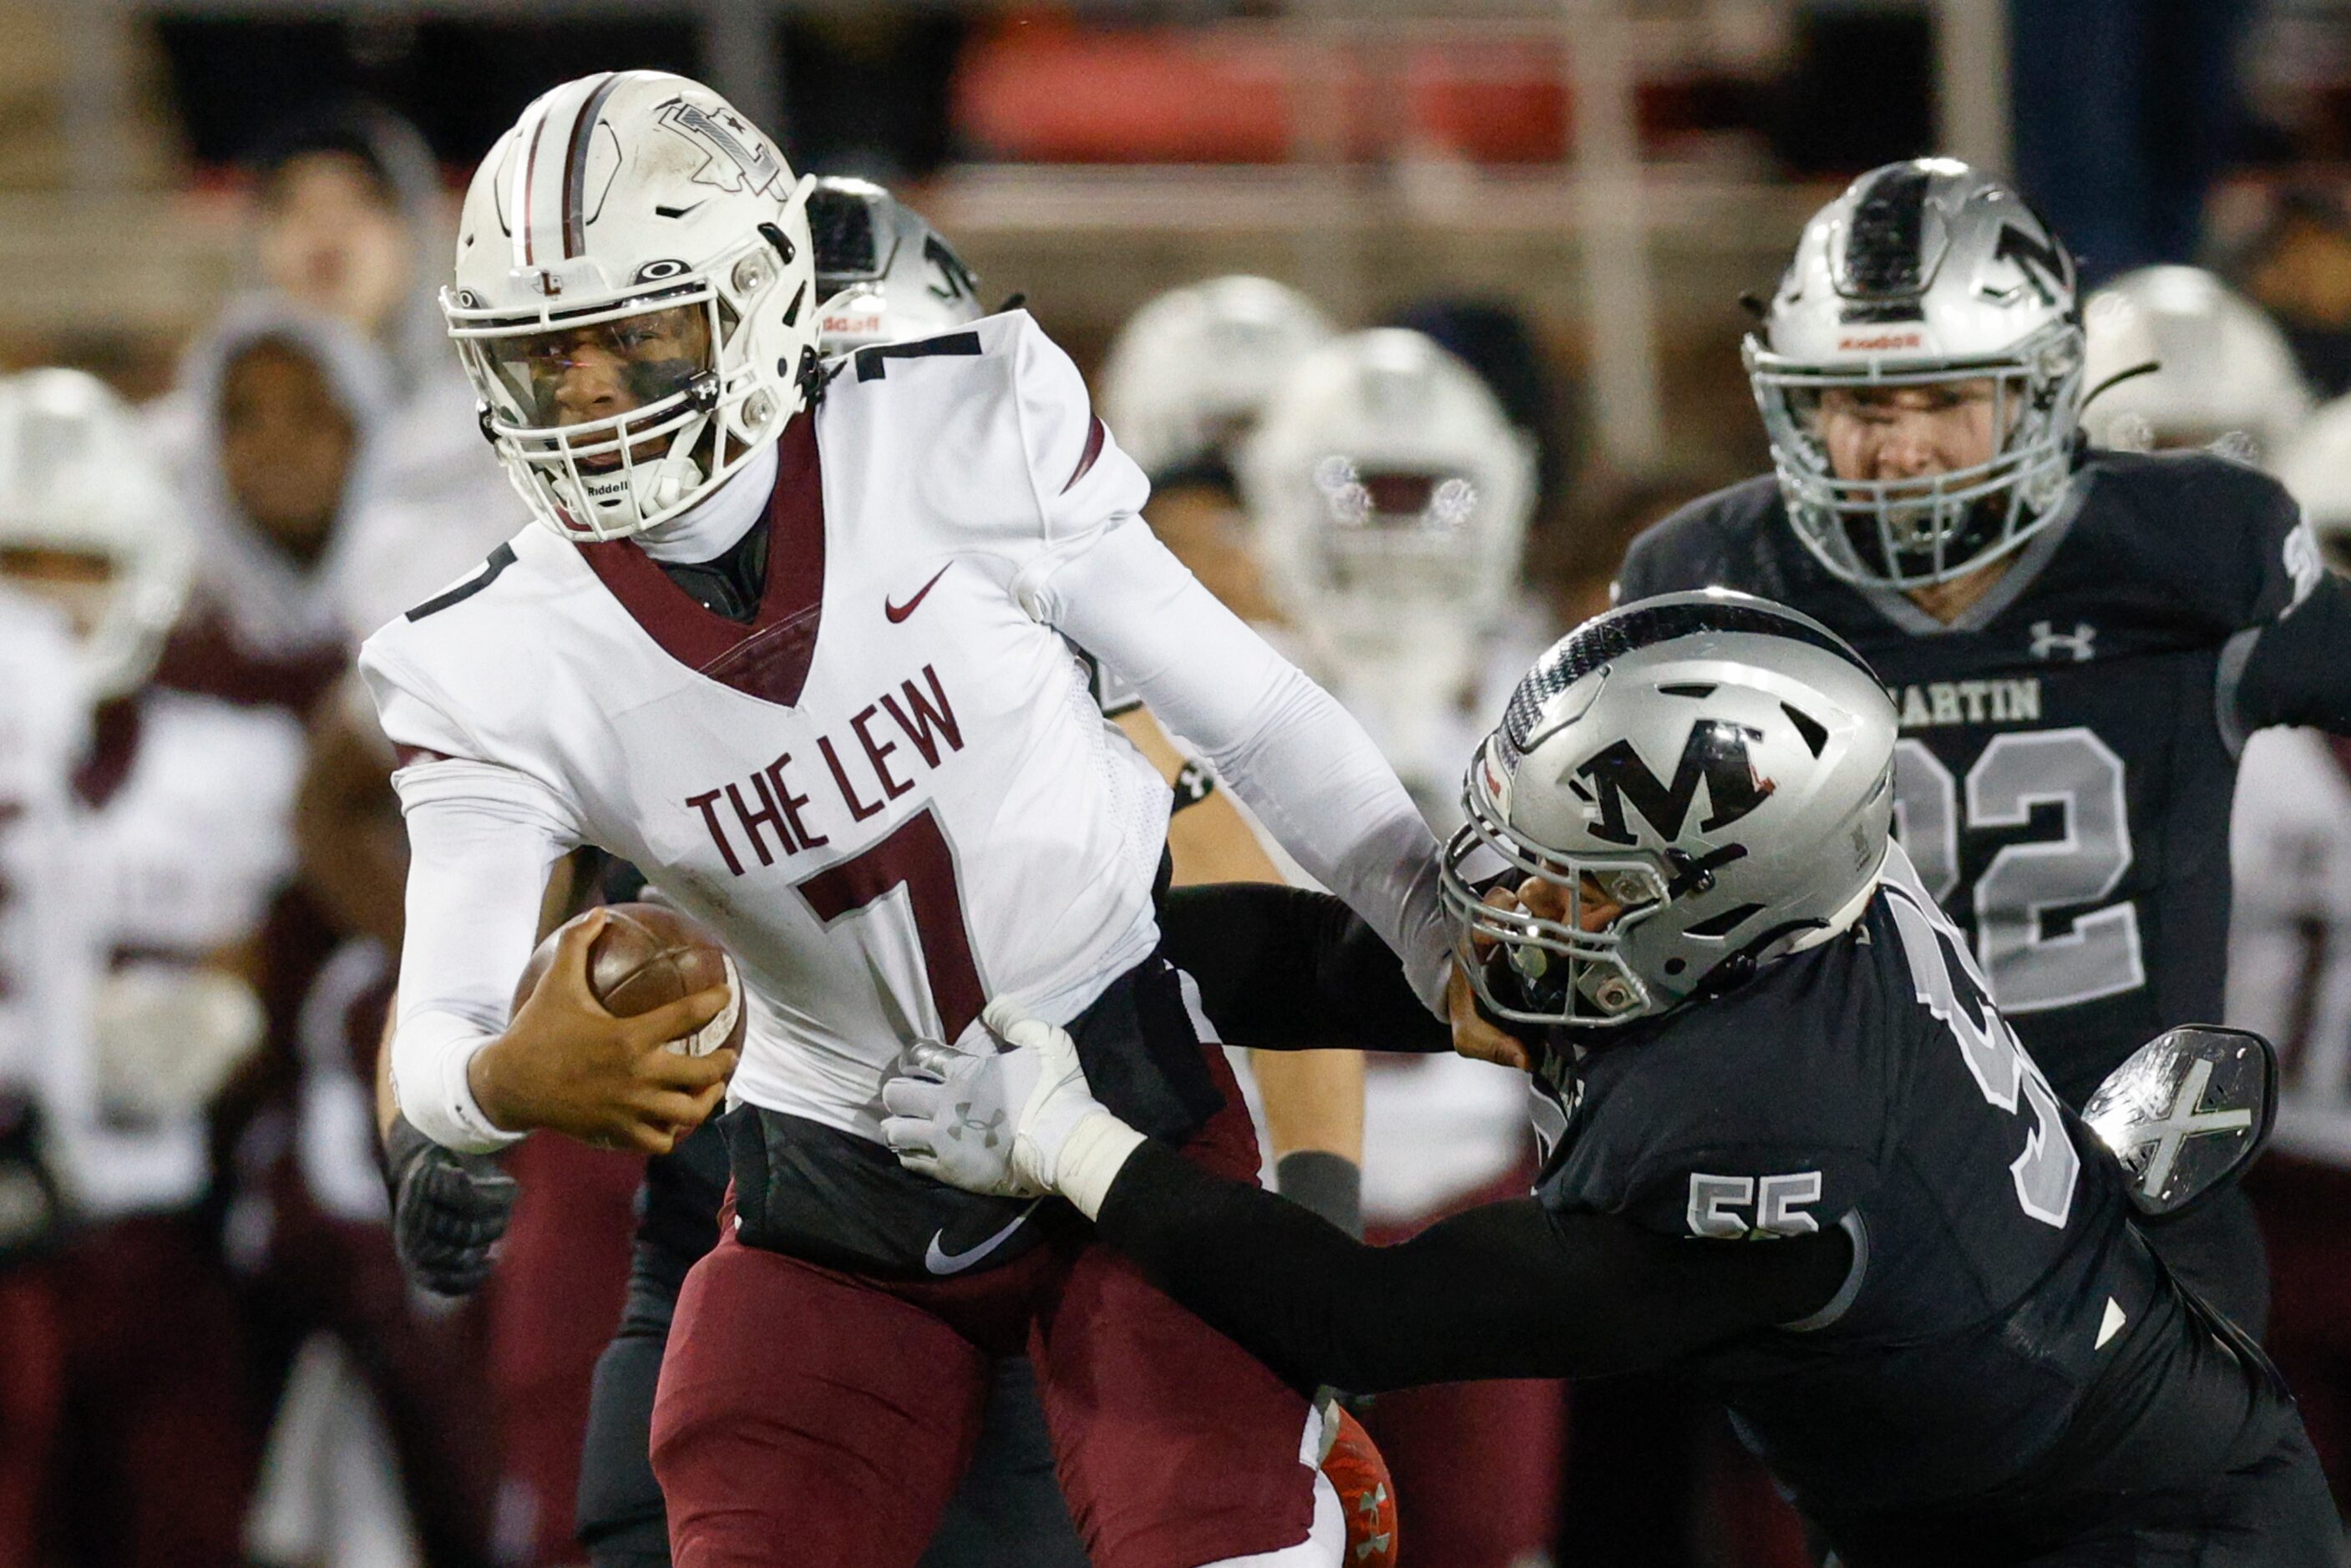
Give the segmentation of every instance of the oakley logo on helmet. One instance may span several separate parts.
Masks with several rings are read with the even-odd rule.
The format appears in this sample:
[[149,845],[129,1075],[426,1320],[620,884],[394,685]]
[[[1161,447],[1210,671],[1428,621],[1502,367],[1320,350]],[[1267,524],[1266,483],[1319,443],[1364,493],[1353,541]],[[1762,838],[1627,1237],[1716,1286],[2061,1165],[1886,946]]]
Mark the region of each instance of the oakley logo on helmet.
[[1712,832],[1749,815],[1771,795],[1776,784],[1757,774],[1748,743],[1763,740],[1761,732],[1734,722],[1708,719],[1694,722],[1670,783],[1657,779],[1627,740],[1616,740],[1579,768],[1570,788],[1593,805],[1597,819],[1589,829],[1594,837],[1629,846],[1639,841],[1625,818],[1627,802],[1667,842],[1679,837],[1701,781],[1706,784],[1712,814],[1698,825],[1700,832]]
[[[2014,262],[2045,305],[2057,307],[2074,286],[2072,263],[2062,245],[2053,238],[2043,243],[2014,225],[2003,223],[1995,244],[1994,258]],[[1997,296],[2004,300],[2013,295],[2011,291]]]
[[681,275],[689,270],[687,262],[676,259],[658,259],[644,263],[638,268],[633,281],[640,283],[664,280]]
[[744,190],[765,194],[783,175],[781,161],[756,130],[730,109],[721,109],[716,114],[681,98],[663,107],[658,115],[659,123],[701,148],[708,156],[689,178],[730,192]]

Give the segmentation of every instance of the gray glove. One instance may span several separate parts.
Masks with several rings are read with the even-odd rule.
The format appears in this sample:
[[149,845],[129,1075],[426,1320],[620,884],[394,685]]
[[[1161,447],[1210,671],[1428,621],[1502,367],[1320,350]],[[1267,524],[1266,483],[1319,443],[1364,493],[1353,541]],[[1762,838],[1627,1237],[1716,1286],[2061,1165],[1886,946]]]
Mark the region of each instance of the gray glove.
[[478,1289],[489,1276],[496,1244],[506,1231],[518,1192],[517,1183],[489,1156],[457,1153],[434,1142],[402,1116],[395,1120],[386,1145],[387,1175],[392,1197],[395,1246],[405,1273],[413,1283],[444,1296],[463,1296]]

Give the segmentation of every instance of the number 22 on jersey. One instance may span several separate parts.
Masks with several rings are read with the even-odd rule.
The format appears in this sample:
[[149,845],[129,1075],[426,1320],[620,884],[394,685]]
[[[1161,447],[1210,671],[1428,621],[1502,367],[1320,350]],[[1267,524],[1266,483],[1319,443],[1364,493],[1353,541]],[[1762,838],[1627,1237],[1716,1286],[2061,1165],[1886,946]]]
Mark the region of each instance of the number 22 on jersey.
[[2077,727],[1995,735],[1966,774],[1964,823],[1954,773],[1915,737],[1899,740],[1896,754],[1896,832],[1931,897],[1948,901],[1961,886],[1960,829],[2022,827],[2030,824],[2034,805],[2056,805],[2062,815],[2059,838],[2003,845],[1976,879],[1971,893],[1980,959],[1999,1006],[2015,1013],[2058,1008],[2137,989],[2146,982],[2137,911],[2126,899],[2077,916],[2058,934],[2043,935],[2044,910],[2097,903],[2110,896],[2132,864],[2122,760],[2089,729]]
[[2028,1217],[2061,1230],[2066,1221],[2080,1165],[2055,1095],[1990,999],[1958,930],[1932,904],[1922,904],[1902,885],[1886,887],[1888,909],[1900,932],[1917,1001],[1948,1027],[1979,1090],[1990,1106],[2020,1116],[2032,1114],[2023,1150],[2010,1166],[2019,1204]]

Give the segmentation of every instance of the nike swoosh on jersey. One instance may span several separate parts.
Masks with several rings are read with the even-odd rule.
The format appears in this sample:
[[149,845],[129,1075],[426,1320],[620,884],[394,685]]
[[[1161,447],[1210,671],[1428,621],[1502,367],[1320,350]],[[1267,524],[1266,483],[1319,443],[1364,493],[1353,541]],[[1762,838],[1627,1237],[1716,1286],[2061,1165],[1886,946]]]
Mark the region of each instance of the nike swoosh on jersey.
[[901,623],[913,613],[953,564],[944,566],[908,600],[903,606],[891,603],[885,596],[884,610],[886,618],[893,624]]
[[964,1251],[949,1253],[941,1246],[944,1231],[935,1232],[927,1246],[925,1262],[928,1271],[935,1275],[950,1275],[966,1271],[983,1261],[1010,1238],[1017,1229],[1025,1222],[1040,1202],[1040,1199],[1033,1200],[999,1231],[977,1245]]

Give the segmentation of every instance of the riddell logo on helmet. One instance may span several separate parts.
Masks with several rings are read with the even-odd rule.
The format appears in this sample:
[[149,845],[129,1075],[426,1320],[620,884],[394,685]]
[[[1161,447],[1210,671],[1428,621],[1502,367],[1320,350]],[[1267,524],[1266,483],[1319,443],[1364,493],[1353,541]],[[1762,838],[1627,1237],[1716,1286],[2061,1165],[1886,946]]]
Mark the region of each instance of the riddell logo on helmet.
[[1923,335],[1917,331],[1887,332],[1865,336],[1846,336],[1840,338],[1838,347],[1839,352],[1872,352],[1920,348],[1923,344]]

